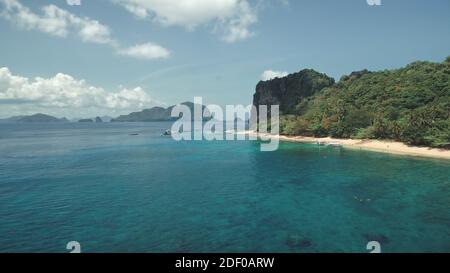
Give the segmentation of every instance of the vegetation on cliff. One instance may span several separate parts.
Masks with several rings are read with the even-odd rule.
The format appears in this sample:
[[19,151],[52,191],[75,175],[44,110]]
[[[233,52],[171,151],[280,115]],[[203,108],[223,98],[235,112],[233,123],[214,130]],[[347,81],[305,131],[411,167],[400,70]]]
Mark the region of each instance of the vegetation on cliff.
[[[422,62],[414,62],[401,69],[372,72],[366,70],[352,73],[347,76],[343,76],[338,83],[328,85],[318,91],[312,89],[302,90],[303,86],[290,86],[293,90],[286,92],[294,96],[287,96],[284,100],[295,102],[295,105],[279,104],[282,115],[280,122],[280,133],[288,135],[300,135],[321,137],[328,136],[339,138],[383,139],[397,140],[409,144],[443,148],[450,148],[450,57],[442,63]],[[272,87],[271,91],[258,88],[254,98],[259,98],[258,92],[266,97],[264,101],[257,99],[253,100],[255,105],[265,104],[276,100],[281,90]],[[310,82],[323,81],[323,74],[310,72],[313,78]],[[283,79],[276,79],[269,82],[258,83],[267,86]]]

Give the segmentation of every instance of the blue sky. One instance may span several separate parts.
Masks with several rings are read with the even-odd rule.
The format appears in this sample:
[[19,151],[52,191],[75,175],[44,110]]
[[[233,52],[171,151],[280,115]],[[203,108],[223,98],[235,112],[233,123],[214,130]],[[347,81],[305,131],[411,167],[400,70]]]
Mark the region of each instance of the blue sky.
[[305,68],[312,68],[339,79],[343,74],[362,69],[377,70],[400,67],[416,60],[443,61],[450,52],[450,0],[381,0],[382,6],[369,6],[366,0],[114,0],[81,0],[81,5],[68,5],[65,0],[54,1],[0,0],[0,117],[38,112],[43,112],[59,116],[78,117],[101,115],[117,115],[157,105],[169,105],[203,96],[205,103],[228,104],[250,104],[254,90],[264,71],[276,71],[272,75],[295,72]]

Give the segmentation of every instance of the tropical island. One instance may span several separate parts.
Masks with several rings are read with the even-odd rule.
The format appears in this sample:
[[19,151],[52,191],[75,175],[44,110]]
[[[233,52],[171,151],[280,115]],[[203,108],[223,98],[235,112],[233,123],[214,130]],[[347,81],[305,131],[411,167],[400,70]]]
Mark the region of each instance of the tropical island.
[[[311,142],[322,141],[339,141],[344,145],[397,153],[450,158],[450,87],[450,56],[443,63],[422,62],[414,62],[403,68],[376,72],[365,70],[352,73],[341,78],[339,82],[324,74],[308,69],[284,77],[258,83],[253,101],[253,105],[280,105],[280,138],[285,140]],[[419,146],[414,148],[407,145]],[[423,148],[430,147],[435,149]]]
[[37,113],[38,114],[28,115],[14,116],[9,118],[0,120],[1,121],[11,122],[30,123],[39,123],[43,122],[43,123],[64,122],[68,122],[69,120],[63,117],[64,118],[56,118],[56,117],[45,114]]
[[[174,105],[167,108],[159,107],[153,107],[149,109],[145,109],[139,112],[134,112],[127,115],[122,115],[118,117],[111,120],[111,122],[145,122],[168,121],[174,121],[178,119],[171,116],[172,109],[176,106]],[[186,106],[190,109],[192,114],[194,112],[194,108],[196,104],[192,102],[184,102],[179,104]],[[202,105],[202,111],[203,113],[207,112],[206,106]],[[190,118],[193,119],[193,116]],[[203,119],[206,120],[208,119]]]

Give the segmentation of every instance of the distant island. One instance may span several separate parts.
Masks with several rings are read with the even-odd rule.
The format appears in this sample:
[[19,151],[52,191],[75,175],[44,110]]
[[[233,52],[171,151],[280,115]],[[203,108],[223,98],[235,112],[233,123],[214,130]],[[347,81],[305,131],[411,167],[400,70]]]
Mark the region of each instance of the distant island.
[[44,122],[67,122],[69,121],[65,118],[57,118],[49,115],[38,113],[39,114],[21,116],[17,116],[11,117],[7,119],[4,119],[4,121],[17,122],[33,123]]
[[80,123],[101,123],[103,122],[102,118],[98,117],[94,118],[96,119],[89,119],[91,118],[85,119],[81,119],[77,121]]
[[[138,112],[134,112],[127,115],[123,115],[111,120],[111,122],[140,122],[163,121],[174,121],[178,119],[178,117],[172,117],[171,115],[172,109],[176,106],[174,105],[167,108],[159,107],[155,107]],[[185,105],[190,109],[192,114],[194,113],[194,108],[195,104],[192,102],[184,102],[180,105]],[[202,110],[207,112],[206,106],[202,105]],[[195,118],[191,117],[192,121]],[[204,120],[209,120],[205,118]]]
[[81,119],[77,122],[82,123],[92,123],[95,122],[91,119]]
[[[49,115],[37,113],[37,114],[26,116],[16,116],[5,119],[1,119],[1,121],[12,122],[67,122],[90,123],[117,122],[144,122],[167,121],[174,121],[180,118],[178,117],[171,117],[172,109],[177,105],[174,105],[167,108],[159,107],[155,107],[143,110],[139,112],[133,112],[127,115],[122,115],[116,118],[112,118],[108,116],[98,116],[94,118],[77,118],[69,120],[65,118],[57,118]],[[195,104],[192,102],[184,102],[179,105],[184,105],[188,107],[191,111],[192,115],[191,119],[194,120],[193,116]],[[209,112],[206,106],[202,105],[202,110],[207,116]],[[203,118],[203,120],[210,120],[210,118]]]
[[343,77],[336,83],[334,79],[324,74],[308,69],[284,77],[258,83],[253,99],[253,105],[280,105],[280,134],[289,136],[328,137],[347,139],[369,139],[392,140],[414,145],[450,149],[450,56],[443,63],[422,62],[414,62],[403,68],[376,72],[365,70],[355,72]]

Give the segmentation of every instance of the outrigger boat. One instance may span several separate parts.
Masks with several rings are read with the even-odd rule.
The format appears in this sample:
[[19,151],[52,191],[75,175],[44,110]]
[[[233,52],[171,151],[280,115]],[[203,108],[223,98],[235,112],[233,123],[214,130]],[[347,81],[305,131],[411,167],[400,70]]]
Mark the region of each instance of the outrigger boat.
[[333,143],[328,143],[328,146],[337,147],[342,147],[342,144],[337,142],[331,142]]

